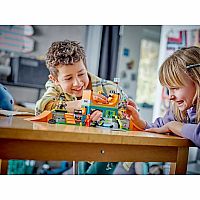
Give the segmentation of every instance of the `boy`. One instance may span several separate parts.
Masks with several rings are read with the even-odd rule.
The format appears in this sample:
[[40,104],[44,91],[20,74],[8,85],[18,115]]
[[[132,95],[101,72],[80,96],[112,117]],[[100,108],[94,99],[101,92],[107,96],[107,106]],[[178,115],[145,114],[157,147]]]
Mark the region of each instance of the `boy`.
[[[46,57],[46,61],[47,67],[50,71],[49,80],[45,85],[47,90],[43,96],[36,104],[36,114],[40,114],[43,110],[51,110],[55,108],[57,104],[56,99],[64,93],[65,97],[65,101],[68,101],[66,108],[69,112],[74,110],[74,108],[79,109],[81,108],[81,100],[84,89],[88,89],[93,90],[94,95],[93,98],[99,98],[103,100],[107,100],[105,96],[100,94],[102,92],[108,96],[111,91],[116,90],[116,84],[111,81],[104,80],[94,75],[87,71],[86,58],[84,49],[78,42],[66,40],[64,41],[53,42],[47,53]],[[114,170],[117,163],[105,163],[95,162],[89,163],[83,162],[79,162],[79,174],[112,174]],[[103,114],[97,110],[91,114],[90,118],[92,121],[96,121],[100,119]],[[120,91],[121,99],[128,97],[121,89]]]

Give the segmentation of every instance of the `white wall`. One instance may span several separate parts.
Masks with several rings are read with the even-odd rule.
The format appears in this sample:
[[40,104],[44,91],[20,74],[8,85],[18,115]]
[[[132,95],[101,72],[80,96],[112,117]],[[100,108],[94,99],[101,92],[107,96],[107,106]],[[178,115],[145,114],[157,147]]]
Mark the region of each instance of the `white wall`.
[[92,73],[96,75],[98,75],[98,71],[99,61],[101,45],[102,30],[102,26],[96,26],[92,25],[87,27],[87,36],[86,47],[87,63],[88,70]]
[[50,46],[52,42],[57,41],[68,39],[71,40],[76,40],[80,42],[83,46],[86,46],[86,39],[87,26],[76,26],[78,25],[71,26],[67,25],[69,26],[61,25],[63,26],[55,25],[35,25],[33,26],[35,33],[32,37],[35,41],[35,48],[34,52],[25,55],[33,57],[39,56],[44,56]]
[[[119,51],[119,56],[117,70],[117,75],[119,78],[122,71],[127,71],[126,67],[126,63],[133,59],[135,63],[134,62],[134,67],[132,70],[128,70],[128,75],[126,79],[121,79],[120,86],[124,87],[123,86],[124,82],[129,82],[130,84],[130,88],[126,89],[124,89],[129,96],[133,99],[135,100],[136,96],[137,82],[138,69],[140,57],[140,50],[141,40],[145,38],[151,39],[151,40],[159,42],[160,38],[160,26],[139,26],[133,25],[135,26],[121,26],[121,35]],[[130,51],[130,55],[127,57],[123,55],[123,52],[124,48],[128,48]],[[136,80],[134,81],[129,81],[131,80],[130,76],[134,73],[136,74]]]

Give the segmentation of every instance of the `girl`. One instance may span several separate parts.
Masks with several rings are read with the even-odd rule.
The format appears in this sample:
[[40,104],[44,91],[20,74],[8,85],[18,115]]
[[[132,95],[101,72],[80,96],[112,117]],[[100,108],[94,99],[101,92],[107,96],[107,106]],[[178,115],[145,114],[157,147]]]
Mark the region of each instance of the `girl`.
[[177,51],[168,58],[166,60],[162,65],[159,71],[159,77],[160,83],[164,86],[168,88],[169,92],[169,98],[171,102],[170,108],[167,112],[163,118],[160,117],[156,119],[154,123],[148,123],[141,119],[137,111],[136,104],[128,105],[128,111],[131,116],[132,121],[139,130],[145,130],[150,132],[154,132],[161,133],[171,132],[175,134],[189,139],[198,147],[200,147],[200,48],[193,46],[188,48],[183,48]]

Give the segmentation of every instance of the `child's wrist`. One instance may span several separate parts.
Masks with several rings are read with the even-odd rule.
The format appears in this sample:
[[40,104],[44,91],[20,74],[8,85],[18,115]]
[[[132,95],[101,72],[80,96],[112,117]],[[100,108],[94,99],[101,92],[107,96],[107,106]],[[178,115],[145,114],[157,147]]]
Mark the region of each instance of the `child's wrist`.
[[137,119],[133,119],[131,116],[131,119],[133,123],[138,129],[143,130],[145,129],[146,125],[146,121],[143,120],[139,118]]
[[146,125],[146,121],[145,121],[141,119],[139,119],[139,121],[137,123],[139,127],[143,130],[145,129]]
[[46,105],[44,110],[49,110],[49,111],[53,109],[54,107],[55,109],[55,105],[56,105],[54,101],[49,101]]

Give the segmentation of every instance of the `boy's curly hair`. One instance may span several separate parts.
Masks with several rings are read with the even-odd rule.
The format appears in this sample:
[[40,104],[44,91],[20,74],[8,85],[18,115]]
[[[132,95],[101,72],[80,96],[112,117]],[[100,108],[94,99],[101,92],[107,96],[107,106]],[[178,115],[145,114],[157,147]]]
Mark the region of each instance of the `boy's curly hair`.
[[65,41],[61,41],[53,42],[48,50],[47,54],[46,55],[46,63],[47,67],[52,75],[56,78],[57,78],[57,74],[58,70],[57,70],[56,66],[61,64],[62,65],[71,65],[81,60],[81,58],[83,62],[86,68],[87,68],[86,63],[86,57],[84,48],[80,45],[80,43],[76,41],[64,40]]

